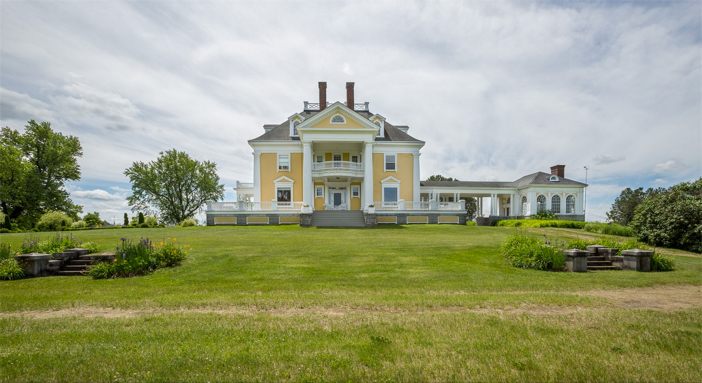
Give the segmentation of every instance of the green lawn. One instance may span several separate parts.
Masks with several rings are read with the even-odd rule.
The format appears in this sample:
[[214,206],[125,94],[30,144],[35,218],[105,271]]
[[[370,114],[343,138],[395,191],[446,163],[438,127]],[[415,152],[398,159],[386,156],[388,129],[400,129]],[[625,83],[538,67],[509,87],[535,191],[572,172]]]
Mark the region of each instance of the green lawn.
[[[106,251],[118,244],[121,237],[161,239],[173,238],[192,247],[189,259],[180,267],[161,270],[146,277],[98,281],[82,277],[53,277],[0,283],[0,381],[487,381],[702,381],[702,297],[686,306],[663,309],[645,306],[629,307],[588,291],[600,290],[643,295],[658,288],[676,289],[702,285],[702,258],[674,255],[678,269],[664,274],[608,271],[583,273],[545,272],[512,268],[499,253],[498,245],[516,229],[506,228],[427,225],[382,227],[377,229],[302,229],[298,227],[218,227],[100,230],[74,232],[81,240],[98,242]],[[546,231],[553,241],[574,235],[572,230],[530,230],[537,235]],[[25,235],[21,234],[3,234],[0,241],[19,247]]]

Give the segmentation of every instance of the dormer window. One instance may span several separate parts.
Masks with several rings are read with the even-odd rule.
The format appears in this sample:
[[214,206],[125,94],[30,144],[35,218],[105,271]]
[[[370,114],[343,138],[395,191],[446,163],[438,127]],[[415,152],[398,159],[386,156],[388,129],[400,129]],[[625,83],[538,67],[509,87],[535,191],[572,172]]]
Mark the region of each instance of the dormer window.
[[332,116],[331,121],[332,124],[345,124],[346,122],[346,121],[343,115],[339,114],[335,114],[337,115]]
[[298,136],[297,125],[301,124],[299,120],[294,120],[293,123],[293,136]]
[[559,177],[556,175],[551,175],[549,179],[549,181],[553,182],[557,182],[559,181]]

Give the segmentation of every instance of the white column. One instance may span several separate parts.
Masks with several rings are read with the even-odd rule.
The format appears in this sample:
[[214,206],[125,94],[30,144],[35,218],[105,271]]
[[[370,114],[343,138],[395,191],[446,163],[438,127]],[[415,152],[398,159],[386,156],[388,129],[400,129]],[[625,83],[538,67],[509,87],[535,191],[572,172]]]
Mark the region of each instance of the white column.
[[373,186],[374,182],[373,177],[373,143],[365,143],[364,148],[363,156],[364,168],[364,192],[366,204],[364,207],[373,203]]
[[303,143],[303,203],[313,207],[314,203],[312,172],[312,166],[313,160],[311,148],[311,144],[306,142],[307,143]]
[[536,204],[536,197],[535,192],[531,191],[530,190],[527,194],[527,201],[529,209],[529,215],[533,215],[537,213]]
[[565,214],[566,212],[565,207],[566,209],[566,201],[567,193],[561,193],[560,196],[561,197],[560,210],[561,214]]
[[552,201],[551,202],[552,194],[553,193],[545,193],[546,201],[546,210],[552,211],[552,205],[551,207]]
[[517,202],[515,200],[517,197],[517,195],[513,193],[512,193],[510,197],[510,202],[511,200],[510,207],[510,216],[516,216],[517,214],[515,207],[517,206]]
[[413,174],[413,201],[420,201],[420,179],[421,181],[420,174],[420,153],[415,153],[417,154],[413,154],[414,163]]
[[254,195],[253,197],[255,202],[261,202],[261,186],[260,181],[261,183],[260,164],[260,152],[254,150],[253,157],[254,155]]

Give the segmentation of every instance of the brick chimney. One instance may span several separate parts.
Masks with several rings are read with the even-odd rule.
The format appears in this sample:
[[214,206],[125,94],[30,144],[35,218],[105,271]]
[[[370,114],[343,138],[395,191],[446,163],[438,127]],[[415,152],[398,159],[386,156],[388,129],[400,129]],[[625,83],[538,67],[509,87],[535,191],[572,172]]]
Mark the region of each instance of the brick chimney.
[[349,109],[354,110],[354,82],[347,82],[346,84],[347,98],[347,102],[346,104]]
[[551,174],[554,175],[558,176],[560,178],[565,178],[564,173],[565,165],[556,165],[551,167]]
[[327,105],[327,100],[326,93],[327,83],[325,82],[319,82],[319,110],[321,111],[325,109]]

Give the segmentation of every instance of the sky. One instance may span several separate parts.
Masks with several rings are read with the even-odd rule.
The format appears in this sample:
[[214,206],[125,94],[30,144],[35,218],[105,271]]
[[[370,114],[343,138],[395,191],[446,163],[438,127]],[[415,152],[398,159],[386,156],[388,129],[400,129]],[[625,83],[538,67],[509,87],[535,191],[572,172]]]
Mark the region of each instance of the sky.
[[83,148],[81,181],[66,184],[74,202],[84,206],[84,213],[98,211],[103,219],[119,222],[130,209],[125,200],[132,188],[123,171],[135,161],[154,161],[162,151],[174,148],[200,160],[212,160],[227,191],[226,200],[234,200],[235,181],[252,182],[253,156],[247,141],[264,133],[263,124],[281,123],[303,108],[303,101],[318,101],[318,81],[328,81],[328,101],[345,101],[345,81],[355,82],[355,102],[369,102],[371,112],[383,114],[392,125],[410,125],[409,134],[426,142],[421,158],[421,178],[439,174],[465,180],[512,180],[537,171],[549,172],[550,165],[565,164],[565,177],[584,182],[587,174],[587,221],[604,221],[611,204],[625,187],[666,187],[702,176],[702,6],[700,1],[536,1],[348,1],[141,1],[0,1],[0,125],[23,131],[28,120],[49,121],[55,130],[80,138]]

